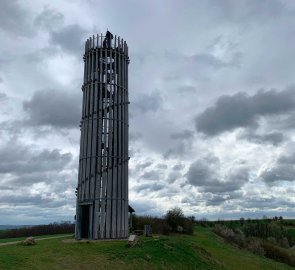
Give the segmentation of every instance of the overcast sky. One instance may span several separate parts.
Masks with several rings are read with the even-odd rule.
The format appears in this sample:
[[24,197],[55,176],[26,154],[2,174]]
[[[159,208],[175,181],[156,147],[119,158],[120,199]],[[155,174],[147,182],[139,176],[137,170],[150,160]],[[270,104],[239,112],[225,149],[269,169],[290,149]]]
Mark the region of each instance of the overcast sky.
[[83,44],[89,36],[109,30],[127,41],[130,54],[129,76],[130,114],[130,161],[129,196],[130,204],[138,214],[162,215],[171,207],[180,206],[186,215],[194,215],[198,218],[220,219],[282,215],[294,218],[295,200],[295,76],[294,50],[295,46],[295,1],[263,0],[227,0],[155,1],[35,0],[1,0],[0,7],[0,224],[37,224],[65,220],[73,220],[75,213],[75,188],[77,183],[82,95],[81,88],[83,77]]

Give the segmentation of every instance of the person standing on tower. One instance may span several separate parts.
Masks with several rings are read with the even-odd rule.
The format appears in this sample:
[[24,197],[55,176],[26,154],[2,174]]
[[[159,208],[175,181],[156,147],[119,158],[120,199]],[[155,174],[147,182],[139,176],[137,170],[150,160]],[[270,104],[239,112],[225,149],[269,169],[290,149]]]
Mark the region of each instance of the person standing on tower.
[[111,41],[113,38],[113,34],[107,30],[106,35],[103,42],[103,48],[111,48]]

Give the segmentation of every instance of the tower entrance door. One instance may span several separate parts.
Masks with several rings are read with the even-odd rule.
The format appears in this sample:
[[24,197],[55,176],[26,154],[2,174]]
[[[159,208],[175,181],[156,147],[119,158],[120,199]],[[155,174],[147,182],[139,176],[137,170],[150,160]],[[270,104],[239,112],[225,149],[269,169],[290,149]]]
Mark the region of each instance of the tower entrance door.
[[89,216],[90,218],[89,211],[90,213],[89,205],[82,205],[81,208],[82,212],[81,225],[81,238],[88,238],[89,236]]

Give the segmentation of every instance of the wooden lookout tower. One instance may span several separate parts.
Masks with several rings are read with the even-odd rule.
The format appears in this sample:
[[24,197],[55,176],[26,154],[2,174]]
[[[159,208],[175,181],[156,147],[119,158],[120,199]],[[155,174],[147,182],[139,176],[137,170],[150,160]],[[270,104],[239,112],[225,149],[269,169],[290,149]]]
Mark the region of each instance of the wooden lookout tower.
[[81,132],[78,184],[76,191],[77,197],[75,238],[104,239],[128,238],[128,218],[128,127],[128,68],[129,60],[127,43],[121,38],[113,35],[107,30],[105,37],[101,34],[89,38],[85,43],[84,66],[84,83],[82,87],[83,95],[82,117],[80,126]]

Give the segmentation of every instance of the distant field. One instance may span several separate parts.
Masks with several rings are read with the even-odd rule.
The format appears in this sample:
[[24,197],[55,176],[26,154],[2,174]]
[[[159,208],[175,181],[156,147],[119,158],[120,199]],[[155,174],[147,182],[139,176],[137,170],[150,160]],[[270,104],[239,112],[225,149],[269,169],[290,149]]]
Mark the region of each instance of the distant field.
[[90,270],[95,269],[205,269],[211,270],[218,269],[248,270],[275,269],[293,269],[286,265],[240,250],[226,244],[209,229],[198,227],[194,236],[177,235],[157,238],[143,238],[144,243],[142,247],[126,248],[126,241],[107,241],[84,243],[80,242],[76,243],[65,243],[60,239],[50,239],[38,242],[36,246],[22,246],[18,245],[6,246],[0,246],[0,269],[36,269],[40,270],[47,269],[69,269],[73,270],[88,269]]
[[34,225],[0,225],[0,230],[14,229],[23,228],[29,228],[33,226]]

